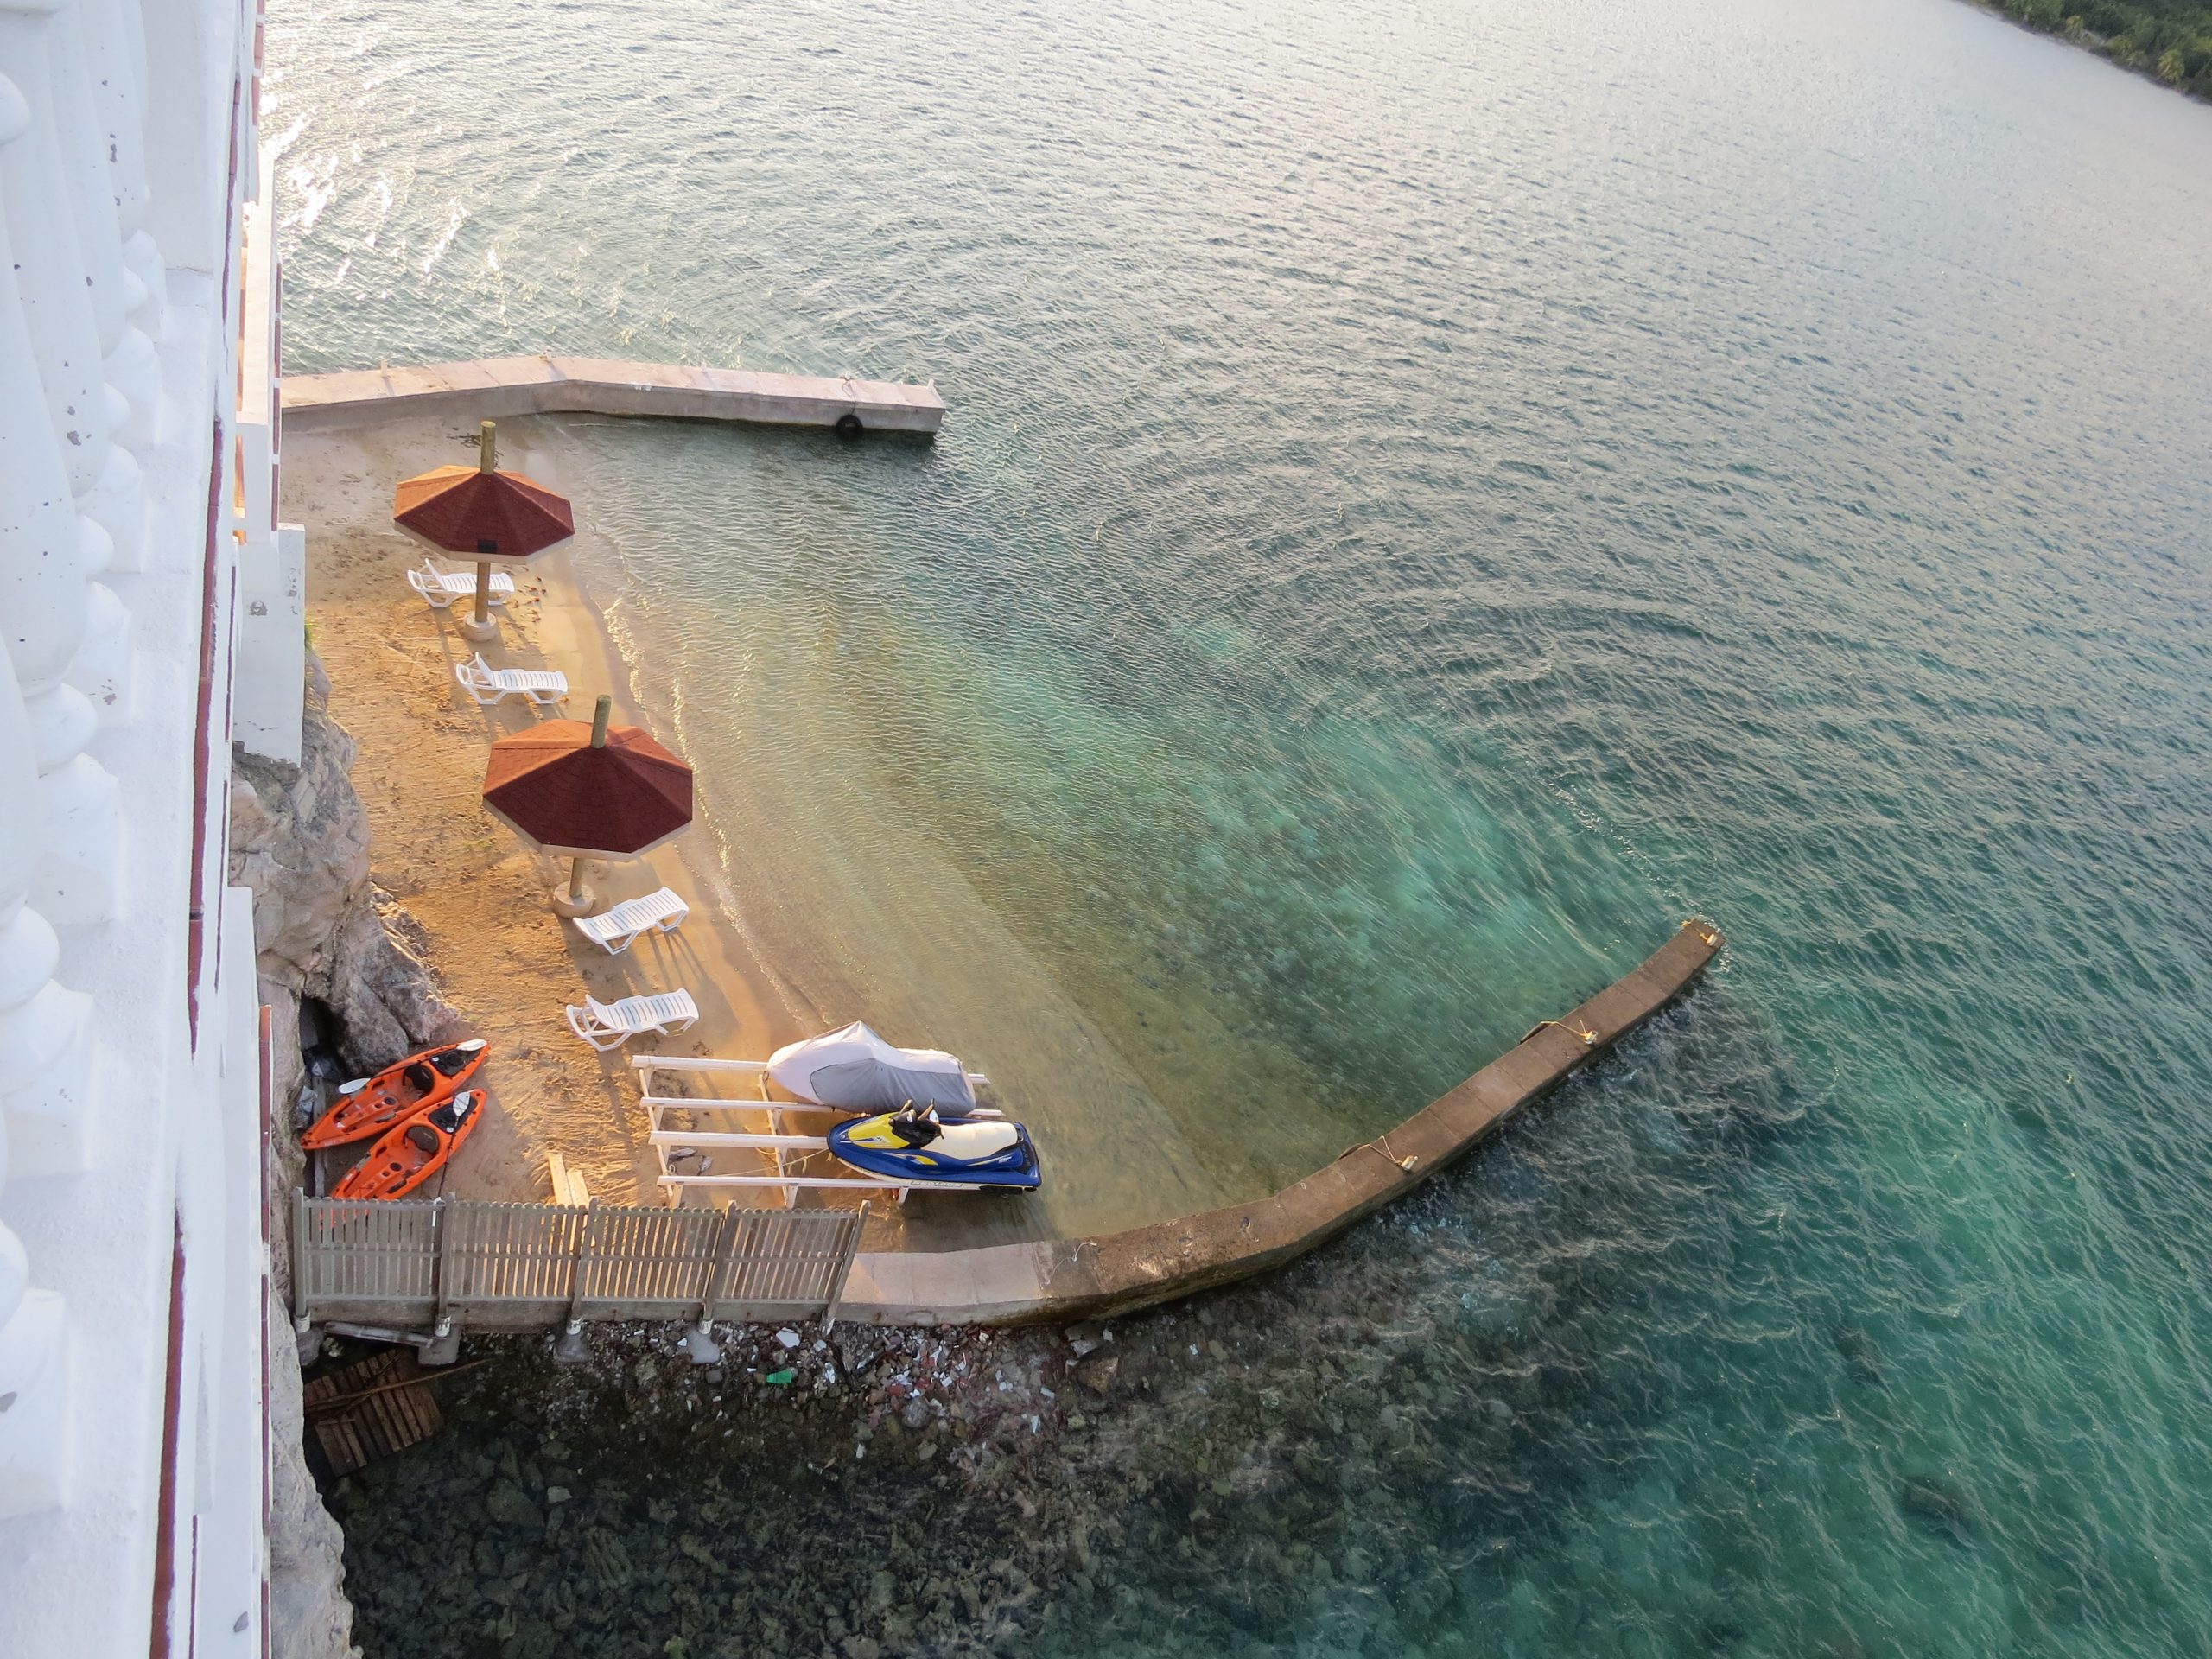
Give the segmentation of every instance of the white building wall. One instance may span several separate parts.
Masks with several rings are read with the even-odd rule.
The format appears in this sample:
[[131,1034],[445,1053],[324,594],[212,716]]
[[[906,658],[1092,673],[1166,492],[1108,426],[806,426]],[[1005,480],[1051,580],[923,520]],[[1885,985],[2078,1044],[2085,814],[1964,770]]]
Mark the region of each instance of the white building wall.
[[296,765],[300,758],[305,648],[305,530],[276,520],[281,467],[277,333],[280,278],[276,269],[273,203],[248,201],[241,217],[241,257],[249,278],[244,296],[238,415],[233,429],[240,482],[234,503],[238,549],[238,690],[233,712],[235,737],[251,752]]
[[[297,753],[302,548],[276,529],[275,274],[264,237],[242,257],[256,153],[259,17],[239,0],[0,0],[0,1657],[264,1653],[266,1459],[262,1045],[249,894],[224,885],[234,659],[255,713],[245,736],[271,754]],[[248,591],[264,603],[253,638],[233,637]]]

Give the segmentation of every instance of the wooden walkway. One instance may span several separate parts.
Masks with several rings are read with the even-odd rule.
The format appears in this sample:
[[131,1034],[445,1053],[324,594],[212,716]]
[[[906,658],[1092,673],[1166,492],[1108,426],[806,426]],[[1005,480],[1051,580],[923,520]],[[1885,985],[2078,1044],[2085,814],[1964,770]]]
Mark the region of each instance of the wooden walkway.
[[290,1226],[295,1318],[392,1330],[531,1330],[620,1319],[831,1320],[866,1220],[867,1209],[792,1211],[482,1203],[456,1199],[385,1202],[315,1198],[295,1193]]
[[401,414],[447,413],[468,420],[570,412],[933,435],[940,429],[947,408],[935,387],[836,377],[811,377],[732,369],[542,355],[283,377],[279,389],[283,426],[296,430],[315,429]]

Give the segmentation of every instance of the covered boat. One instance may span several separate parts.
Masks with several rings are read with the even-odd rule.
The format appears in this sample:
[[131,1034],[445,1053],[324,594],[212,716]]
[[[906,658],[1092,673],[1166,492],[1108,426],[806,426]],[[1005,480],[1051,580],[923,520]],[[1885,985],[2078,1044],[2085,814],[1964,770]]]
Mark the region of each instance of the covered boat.
[[448,1102],[388,1131],[331,1192],[334,1198],[391,1200],[404,1198],[446,1166],[481,1118],[486,1091],[476,1090],[460,1092]]
[[1042,1169],[1033,1144],[1023,1125],[996,1116],[943,1116],[936,1109],[909,1106],[898,1111],[843,1122],[831,1128],[827,1138],[830,1151],[856,1169],[904,1183],[988,1186],[1022,1191],[1038,1188]]
[[374,1076],[340,1085],[338,1102],[302,1135],[301,1145],[310,1151],[351,1143],[384,1132],[449,1100],[470,1078],[486,1058],[488,1046],[484,1039],[472,1039],[409,1056]]
[[964,1114],[976,1109],[973,1080],[955,1056],[938,1050],[902,1048],[888,1043],[863,1023],[856,1021],[839,1030],[785,1046],[770,1057],[766,1071],[776,1083],[804,1101],[861,1112],[887,1112],[907,1104]]

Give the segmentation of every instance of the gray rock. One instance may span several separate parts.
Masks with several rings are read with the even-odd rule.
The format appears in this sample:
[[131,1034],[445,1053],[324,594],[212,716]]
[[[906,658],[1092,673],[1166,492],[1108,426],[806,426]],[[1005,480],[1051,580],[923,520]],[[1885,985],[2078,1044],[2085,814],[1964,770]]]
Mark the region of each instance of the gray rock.
[[543,1528],[543,1513],[512,1478],[502,1478],[493,1485],[484,1499],[486,1511],[495,1522],[518,1527]]
[[339,1526],[324,1507],[303,1459],[301,1376],[287,1357],[293,1352],[289,1318],[273,1292],[265,1313],[269,1323],[272,1487],[269,1530],[270,1651],[281,1659],[360,1659],[359,1649],[350,1642],[353,1611],[344,1595],[344,1540]]
[[229,805],[231,881],[253,889],[258,975],[279,1019],[279,1095],[287,1098],[298,1084],[297,997],[312,996],[329,1006],[339,1018],[346,1060],[365,1072],[410,1051],[461,1033],[461,1021],[441,995],[423,957],[420,925],[370,880],[368,817],[348,775],[356,746],[327,711],[327,684],[312,658],[298,767],[234,750]]
[[1929,1530],[1955,1541],[1966,1542],[1976,1517],[1971,1498],[1959,1484],[1944,1476],[1913,1474],[1904,1477],[1898,1485],[1897,1499],[1901,1511]]

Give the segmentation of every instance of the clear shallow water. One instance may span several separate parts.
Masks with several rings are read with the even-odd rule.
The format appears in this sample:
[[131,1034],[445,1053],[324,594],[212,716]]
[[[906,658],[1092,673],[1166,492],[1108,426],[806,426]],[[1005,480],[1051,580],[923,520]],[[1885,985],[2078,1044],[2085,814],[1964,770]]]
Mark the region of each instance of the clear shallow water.
[[[1180,1140],[1199,1171],[1063,1198],[1058,1217],[1264,1185],[1398,1116],[1642,955],[1688,909],[1719,918],[1735,943],[1692,1010],[1429,1201],[1309,1269],[1264,1361],[1281,1380],[1351,1353],[1467,1355],[1539,1380],[1522,1444],[1450,1432],[1471,1372],[1391,1363],[1358,1382],[1360,1398],[1443,1424],[1418,1468],[1318,1480],[1344,1538],[1376,1528],[1459,1562],[1446,1599],[1324,1594],[1262,1631],[1234,1620],[1244,1527],[1216,1516],[1175,1564],[1134,1543],[1102,1570],[1134,1624],[1086,1615],[1060,1646],[1505,1653],[2202,1653],[2212,1642],[2212,1313],[2205,1293],[2212,842],[2212,122],[2203,110],[1959,6],[1633,3],[1510,17],[1470,10],[942,10],[582,6],[277,8],[269,130],[286,138],[288,363],[296,369],[557,348],[938,379],[956,414],[934,448],[723,432],[581,427],[592,512],[616,543],[588,578],[653,674],[639,689],[702,764],[740,906],[814,1001],[912,1025],[982,1056],[1051,1138],[1126,1122],[1132,1153]],[[1527,1293],[1519,1318],[1468,1334],[1464,1300],[1494,1265]],[[1135,1416],[1089,1454],[1119,1467],[1160,1427]],[[1255,1468],[1283,1452],[1243,1419],[1223,1433]]]

